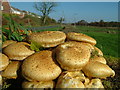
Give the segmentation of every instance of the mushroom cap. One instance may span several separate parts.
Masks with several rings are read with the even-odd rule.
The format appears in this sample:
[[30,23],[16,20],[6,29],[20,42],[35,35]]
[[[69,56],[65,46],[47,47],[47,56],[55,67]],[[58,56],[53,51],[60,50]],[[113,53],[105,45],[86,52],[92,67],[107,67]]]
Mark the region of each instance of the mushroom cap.
[[16,79],[17,77],[17,70],[18,70],[20,66],[20,62],[18,61],[11,61],[9,65],[7,67],[2,73],[2,76],[7,78],[10,79]]
[[46,81],[34,82],[36,81],[31,82],[27,81],[24,81],[22,84],[22,88],[54,88],[54,82],[52,81]]
[[4,70],[8,65],[9,63],[9,58],[4,54],[0,53],[0,71]]
[[19,43],[15,43],[11,44],[3,49],[3,52],[10,58],[8,59],[18,60],[22,60],[34,53],[35,51],[30,50],[29,47],[29,43],[28,46],[26,42],[17,42]]
[[42,32],[39,32],[30,34],[28,37],[28,41],[30,42],[34,42],[43,47],[54,47],[61,43],[63,43],[65,41],[66,37],[65,33],[64,33],[60,31],[46,31]]
[[90,61],[97,61],[102,63],[105,64],[107,63],[104,57],[102,56],[98,56],[97,55],[93,56],[91,59],[90,57]]
[[85,78],[83,73],[80,71],[71,72],[65,71],[66,72],[62,72],[62,73],[58,79],[56,86],[56,88],[84,88],[84,84],[81,82],[84,81]]
[[82,33],[68,32],[70,33],[67,33],[66,37],[67,35],[67,39],[77,41],[87,42],[93,44],[91,45],[95,45],[96,44],[96,40],[93,38]]
[[86,86],[87,85],[90,83],[90,79],[87,77],[85,77],[85,80],[83,84]]
[[84,67],[88,62],[90,57],[90,47],[84,44],[78,42],[70,41],[71,42],[66,42],[58,46],[56,50],[56,58],[59,64],[61,65],[62,69],[69,70],[67,71],[72,71],[81,70],[83,66]]
[[18,42],[16,41],[10,40],[6,40],[4,43],[3,41],[2,48],[4,48],[11,44],[16,43]]
[[52,56],[53,58],[52,53],[52,51],[44,50],[45,51],[41,51],[34,54],[26,58],[24,62],[23,60],[22,69],[22,73],[25,78],[30,81],[46,81],[53,80],[57,78],[61,72],[61,69],[56,63],[53,59]]
[[104,88],[104,87],[100,79],[92,79],[89,84],[86,85],[86,88]]
[[86,76],[91,77],[89,78],[94,77],[96,77],[105,79],[107,77],[111,77],[109,76],[113,77],[115,74],[114,70],[113,70],[107,65],[97,61],[91,61],[88,63],[87,64],[82,70]]
[[61,77],[65,77],[64,76],[67,78],[74,78],[79,77],[79,80],[82,82],[84,82],[86,77],[85,77],[83,72],[81,71],[63,71],[61,75]]

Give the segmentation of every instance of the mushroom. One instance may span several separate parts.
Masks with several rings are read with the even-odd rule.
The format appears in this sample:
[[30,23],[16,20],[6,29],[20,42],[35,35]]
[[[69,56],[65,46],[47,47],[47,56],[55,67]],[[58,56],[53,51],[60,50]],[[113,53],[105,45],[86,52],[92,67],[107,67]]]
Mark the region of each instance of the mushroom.
[[109,76],[113,77],[115,74],[114,70],[113,70],[107,65],[97,61],[91,61],[88,63],[87,64],[82,70],[85,74],[87,76],[90,78],[92,77],[96,77],[105,79],[107,77],[111,77]]
[[81,82],[85,80],[85,78],[84,74],[80,71],[71,72],[67,71],[66,71],[62,72],[62,73],[58,79],[56,86],[56,88],[85,88],[84,84]]
[[27,80],[32,81],[47,81],[56,79],[60,74],[61,73],[61,69],[56,63],[53,59],[52,56],[52,51],[44,50],[45,51],[41,51],[34,54],[28,57],[23,61],[22,68],[22,74]]
[[90,61],[97,61],[102,63],[105,64],[107,63],[104,57],[102,56],[98,56],[97,55],[93,56],[91,59],[90,57]]
[[22,88],[44,88],[42,89],[47,88],[54,88],[54,84],[56,84],[52,81],[38,81],[40,82],[32,81],[34,82],[30,81],[32,82],[28,81],[24,81],[22,84]]
[[57,45],[64,42],[66,38],[66,37],[65,33],[64,33],[60,31],[45,31],[43,32],[39,32],[30,34],[28,37],[28,41],[31,42],[39,44],[37,45],[39,46],[46,47],[46,48],[58,46]]
[[92,79],[89,84],[85,85],[86,88],[104,88],[104,87],[100,79],[96,78],[97,79]]
[[25,42],[17,42],[19,43],[15,43],[11,44],[3,49],[3,53],[4,53],[10,58],[8,59],[19,60],[23,60],[27,57],[33,54],[35,51],[30,50],[29,48],[29,44],[28,44]]
[[2,80],[2,76],[0,74],[0,84],[1,86],[3,81]]
[[97,44],[96,43],[96,40],[93,38],[82,33],[68,32],[70,33],[66,33],[68,34],[66,35],[68,40],[80,41],[89,43],[93,45]]
[[56,48],[56,58],[58,62],[62,68],[63,69],[70,71],[74,71],[81,70],[83,66],[84,67],[88,62],[90,57],[90,47],[88,45],[77,42],[71,41],[73,42],[69,41],[71,42],[66,42],[60,45]]
[[4,48],[11,44],[16,43],[18,42],[16,41],[10,40],[6,40],[4,43],[3,41],[2,48]]
[[4,54],[0,53],[0,71],[4,70],[8,65],[9,63],[9,58]]
[[18,70],[20,66],[20,62],[18,61],[11,61],[9,65],[7,67],[2,73],[2,77],[5,77],[9,79],[16,79],[17,77],[17,70]]

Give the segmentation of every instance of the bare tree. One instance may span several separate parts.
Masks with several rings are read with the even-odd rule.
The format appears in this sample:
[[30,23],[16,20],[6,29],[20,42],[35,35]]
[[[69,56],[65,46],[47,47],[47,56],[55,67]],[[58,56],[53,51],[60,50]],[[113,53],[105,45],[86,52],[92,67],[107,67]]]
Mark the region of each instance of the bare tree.
[[36,10],[38,10],[42,15],[42,20],[44,25],[46,23],[46,19],[50,13],[54,11],[54,7],[56,7],[56,3],[54,2],[36,2],[34,6]]
[[58,21],[61,25],[62,27],[62,22],[66,20],[65,19],[61,17]]

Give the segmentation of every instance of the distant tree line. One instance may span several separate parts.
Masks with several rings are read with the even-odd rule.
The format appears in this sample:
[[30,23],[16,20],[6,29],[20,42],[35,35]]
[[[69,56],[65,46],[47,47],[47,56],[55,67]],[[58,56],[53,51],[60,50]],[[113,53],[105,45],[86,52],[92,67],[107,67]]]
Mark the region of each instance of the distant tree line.
[[116,22],[112,21],[110,22],[106,22],[102,20],[101,20],[98,22],[92,22],[88,23],[87,21],[83,20],[79,21],[75,23],[72,23],[72,25],[76,25],[89,26],[93,26],[106,27],[120,27],[120,22]]

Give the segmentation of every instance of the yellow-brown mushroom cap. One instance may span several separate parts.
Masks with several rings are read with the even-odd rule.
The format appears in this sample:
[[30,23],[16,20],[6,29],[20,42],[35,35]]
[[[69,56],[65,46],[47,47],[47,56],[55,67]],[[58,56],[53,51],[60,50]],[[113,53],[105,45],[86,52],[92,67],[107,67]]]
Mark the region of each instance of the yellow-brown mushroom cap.
[[101,80],[97,78],[96,79],[92,79],[89,83],[90,84],[85,85],[87,89],[88,88],[104,88],[104,87]]
[[2,76],[0,74],[0,85],[2,85],[3,81],[2,80]]
[[93,56],[91,59],[90,57],[90,61],[97,61],[102,63],[105,64],[107,63],[104,57],[102,56],[98,56],[97,55]]
[[0,71],[4,70],[8,65],[9,63],[9,58],[4,54],[0,53]]
[[7,67],[2,73],[2,76],[9,79],[16,79],[18,75],[17,74],[17,70],[18,70],[20,66],[20,62],[18,61],[11,61],[9,65]]
[[24,77],[28,80],[33,81],[46,81],[53,80],[57,78],[61,72],[61,68],[56,64],[56,61],[55,63],[52,57],[52,51],[44,50],[46,51],[41,51],[34,54],[25,59],[25,61],[23,61],[22,68],[22,73]]
[[82,33],[69,32],[68,34],[67,32],[67,39],[72,40],[85,42],[92,43],[90,44],[94,45],[96,44],[96,40],[93,38]]
[[18,41],[9,40],[5,40],[7,41],[3,42],[2,47],[3,48],[7,47],[9,45],[17,42]]
[[45,32],[41,32],[33,33],[28,36],[28,40],[29,42],[33,42],[37,43],[37,44],[42,46],[43,47],[54,47],[61,43],[63,43],[65,41],[66,37],[65,33],[64,33],[60,31],[43,31]]
[[56,86],[56,88],[84,88],[84,84],[82,82],[85,78],[83,73],[79,71],[71,72],[66,71],[62,72],[62,73],[58,79]]
[[58,62],[61,66],[62,68],[69,71],[79,70],[83,69],[81,68],[83,67],[88,63],[90,56],[90,48],[89,46],[78,42],[70,41],[71,42],[66,42],[58,46],[56,50],[56,58]]
[[3,51],[9,58],[10,59],[18,60],[22,60],[34,53],[36,51],[33,51],[29,49],[29,45],[26,44],[28,43],[21,42],[17,42],[19,43],[15,43],[11,44],[3,49]]
[[25,81],[22,83],[22,87],[23,89],[26,88],[54,88],[54,82],[52,81],[42,81],[38,82],[34,81],[33,82]]
[[115,74],[114,70],[113,70],[107,65],[97,61],[91,61],[88,63],[87,64],[82,70],[86,76],[91,77],[89,78],[94,77],[96,77],[105,79],[107,77],[111,77],[115,76]]

